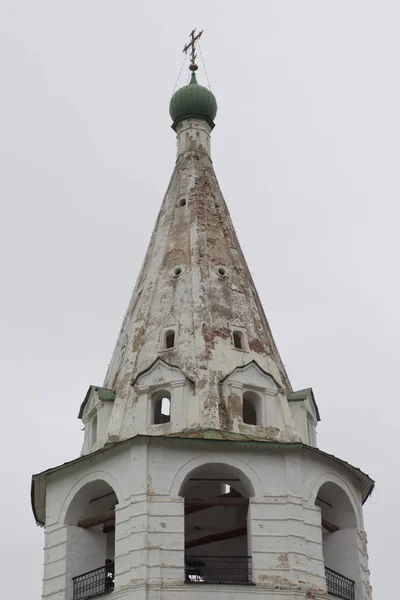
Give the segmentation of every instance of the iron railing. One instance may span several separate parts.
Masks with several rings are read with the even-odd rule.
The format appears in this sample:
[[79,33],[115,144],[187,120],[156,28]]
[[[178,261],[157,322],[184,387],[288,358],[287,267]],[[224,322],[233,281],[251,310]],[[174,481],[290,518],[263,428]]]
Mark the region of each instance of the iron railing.
[[230,557],[218,556],[186,556],[185,561],[185,581],[188,583],[204,583],[227,584],[242,584],[251,583],[252,580],[251,557],[244,556],[234,556]]
[[110,592],[112,592],[114,588],[114,563],[110,561],[110,563],[106,565],[73,578],[73,600],[85,600],[94,596]]
[[355,600],[355,582],[352,580],[326,567],[325,568],[325,572],[327,589],[328,593],[339,598],[346,600]]

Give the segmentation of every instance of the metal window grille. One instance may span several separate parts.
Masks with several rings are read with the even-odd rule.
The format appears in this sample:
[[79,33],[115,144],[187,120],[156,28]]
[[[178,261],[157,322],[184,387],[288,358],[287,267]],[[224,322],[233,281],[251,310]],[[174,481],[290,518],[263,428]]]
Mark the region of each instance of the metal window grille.
[[111,563],[104,566],[88,572],[73,578],[73,600],[85,600],[97,595],[113,591],[114,587],[114,564]]
[[326,567],[325,568],[326,581],[327,589],[328,593],[339,598],[346,600],[355,600],[355,582],[348,578]]
[[251,583],[252,578],[251,557],[244,556],[232,557],[210,556],[187,556],[185,559],[185,579],[186,583],[204,583],[227,584],[242,584]]

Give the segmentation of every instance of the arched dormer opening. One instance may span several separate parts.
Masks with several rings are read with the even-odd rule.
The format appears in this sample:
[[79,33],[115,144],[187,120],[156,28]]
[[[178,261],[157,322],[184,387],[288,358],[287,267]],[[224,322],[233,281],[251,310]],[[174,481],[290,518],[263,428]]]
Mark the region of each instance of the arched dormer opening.
[[248,538],[248,518],[249,498],[255,493],[241,472],[229,465],[220,463],[204,465],[193,470],[186,478],[179,492],[185,499],[185,583],[243,584],[252,582],[252,566]]
[[237,316],[230,322],[229,326],[231,337],[232,344],[235,349],[245,351],[247,352],[249,350],[248,345],[248,340],[246,328]]
[[242,417],[243,423],[251,425],[261,425],[261,399],[260,395],[253,391],[244,391],[242,399]]
[[184,374],[179,367],[169,364],[158,357],[149,367],[139,374],[132,384],[137,400],[135,419],[131,429],[133,433],[146,434],[150,432],[155,435],[184,429],[194,406],[192,401],[194,389],[193,381]]
[[[171,313],[166,320],[160,332],[160,350],[163,351],[172,349],[176,347],[177,339],[177,334],[178,328],[177,323],[173,315]],[[182,272],[182,268],[178,267],[176,268],[173,276],[175,277],[179,276],[176,273],[177,271]]]
[[72,600],[79,600],[101,594],[112,592],[114,587],[115,533],[115,507],[118,503],[118,499],[112,487],[103,480],[96,480],[85,485],[76,493],[67,510],[65,521],[68,530],[67,537],[66,570],[67,575],[66,588],[66,597]]
[[245,433],[250,433],[249,426],[256,426],[265,429],[257,431],[257,435],[264,436],[271,440],[277,437],[284,427],[288,430],[292,425],[288,411],[279,397],[279,391],[277,383],[273,377],[262,369],[254,360],[250,363],[237,367],[228,375],[222,381],[226,409],[232,420],[232,430]]
[[158,390],[153,393],[151,398],[152,406],[152,424],[161,424],[170,422],[171,418],[171,395],[169,391],[165,390]]

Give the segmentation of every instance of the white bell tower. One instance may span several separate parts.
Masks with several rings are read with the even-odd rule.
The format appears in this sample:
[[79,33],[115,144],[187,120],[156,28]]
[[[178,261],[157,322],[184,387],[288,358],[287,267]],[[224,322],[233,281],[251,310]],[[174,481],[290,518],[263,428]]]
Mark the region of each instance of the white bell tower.
[[362,508],[373,488],[373,481],[364,472],[317,448],[316,428],[320,417],[312,388],[296,391],[292,389],[230,219],[211,161],[210,138],[218,106],[212,92],[196,83],[195,35],[192,31],[191,82],[173,95],[169,108],[177,138],[177,160],[103,385],[90,385],[78,414],[84,425],[84,440],[80,457],[32,477],[32,505],[36,521],[45,527],[43,600],[84,600],[96,596],[121,600],[321,600],[329,597],[347,600],[372,600]]

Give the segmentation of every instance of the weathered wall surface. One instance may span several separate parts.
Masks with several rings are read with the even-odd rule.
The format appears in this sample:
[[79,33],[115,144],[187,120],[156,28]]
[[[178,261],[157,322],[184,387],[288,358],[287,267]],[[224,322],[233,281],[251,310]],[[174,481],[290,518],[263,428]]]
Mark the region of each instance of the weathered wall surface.
[[[131,385],[139,374],[149,367],[158,356],[170,364],[178,366],[196,385],[197,426],[205,428],[229,427],[220,412],[220,381],[234,369],[254,360],[276,380],[283,397],[292,389],[274,341],[249,270],[242,253],[208,153],[200,148],[193,150],[189,144],[189,149],[180,154],[159,214],[144,262],[135,287],[117,342],[104,385],[117,393],[108,430],[108,439],[115,441],[130,436],[123,424],[132,420],[138,396]],[[169,327],[175,332],[175,346],[170,349],[163,349],[163,335]],[[234,348],[233,333],[236,327],[243,333],[243,349]],[[288,410],[289,426],[294,427]]]
[[[326,598],[320,509],[315,504],[315,498],[323,482],[332,480],[349,495],[356,514],[359,546],[361,594],[356,599],[369,600],[368,574],[360,495],[357,482],[347,470],[324,457],[304,450],[283,450],[195,440],[178,440],[137,438],[138,439],[55,473],[48,484],[44,582],[43,598],[47,600],[71,600],[64,590],[73,573],[67,572],[68,532],[65,520],[69,504],[82,486],[97,479],[105,480],[117,494],[115,559],[116,563],[116,588],[111,597],[127,599],[204,600],[215,596],[227,600],[261,597],[276,600]],[[205,586],[184,583],[184,500],[179,493],[192,471],[203,465],[225,465],[243,474],[243,480],[254,492],[249,508],[249,535],[248,542],[252,557],[254,586]],[[83,573],[93,558],[92,548],[86,558],[87,546],[77,549]]]

